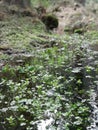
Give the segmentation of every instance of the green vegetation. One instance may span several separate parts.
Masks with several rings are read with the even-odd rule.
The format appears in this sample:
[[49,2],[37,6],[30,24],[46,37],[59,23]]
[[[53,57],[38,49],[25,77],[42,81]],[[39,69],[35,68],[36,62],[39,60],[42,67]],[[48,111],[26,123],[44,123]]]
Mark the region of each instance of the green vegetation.
[[[22,65],[14,66],[8,64],[3,67],[0,73],[2,77],[0,81],[0,87],[1,85],[0,94],[0,113],[1,111],[0,119],[1,125],[6,128],[10,128],[14,129],[17,127],[29,129],[29,130],[33,128],[36,130],[35,122],[39,120],[44,118],[44,114],[47,109],[52,113],[55,113],[55,120],[60,121],[61,117],[64,121],[63,128],[70,130],[74,129],[77,130],[85,130],[89,123],[90,107],[87,103],[89,100],[89,91],[85,92],[85,88],[83,85],[81,78],[76,78],[76,73],[80,72],[80,69],[78,70],[73,67],[76,57],[80,55],[81,59],[85,58],[85,49],[81,51],[80,48],[83,43],[88,40],[83,38],[85,37],[75,34],[71,37],[67,35],[61,38],[55,35],[50,35],[50,39],[55,38],[50,42],[55,42],[54,47],[51,47],[43,49],[39,49],[39,51],[34,51],[34,55],[30,62],[29,61]],[[91,69],[89,66],[85,66],[88,74],[89,74]],[[57,127],[57,123],[54,127]]]
[[[51,126],[51,130],[55,130],[59,127],[62,130],[86,130],[91,122],[90,118],[91,114],[90,95],[92,88],[92,86],[97,84],[96,76],[98,73],[98,62],[93,62],[93,63],[89,60],[93,59],[93,61],[97,59],[93,51],[97,47],[98,41],[98,31],[84,31],[80,28],[69,34],[64,33],[62,35],[47,31],[44,24],[37,18],[24,17],[13,15],[6,19],[0,22],[1,31],[0,40],[0,127],[4,130],[37,130],[37,125],[40,120],[46,120],[51,117],[44,114],[48,111],[51,114],[54,121]],[[32,0],[33,6],[42,5],[48,7],[50,1],[43,0],[43,1],[36,0]],[[56,25],[58,25],[58,21],[56,17],[52,17],[56,21]],[[71,31],[66,28],[65,31]],[[51,16],[47,15],[50,19]],[[90,47],[92,50],[89,50]]]

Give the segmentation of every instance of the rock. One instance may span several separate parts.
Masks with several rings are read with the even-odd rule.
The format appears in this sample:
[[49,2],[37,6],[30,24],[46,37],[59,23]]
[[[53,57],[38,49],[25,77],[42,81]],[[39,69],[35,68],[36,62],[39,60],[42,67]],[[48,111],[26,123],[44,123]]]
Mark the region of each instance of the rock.
[[66,26],[64,31],[69,33],[73,33],[84,34],[87,30],[87,25],[85,23],[79,22],[74,23],[72,26],[67,27]]
[[81,21],[77,21],[77,22],[73,24],[72,29],[72,31],[76,33],[83,34],[85,31],[86,33],[86,30],[87,24]]

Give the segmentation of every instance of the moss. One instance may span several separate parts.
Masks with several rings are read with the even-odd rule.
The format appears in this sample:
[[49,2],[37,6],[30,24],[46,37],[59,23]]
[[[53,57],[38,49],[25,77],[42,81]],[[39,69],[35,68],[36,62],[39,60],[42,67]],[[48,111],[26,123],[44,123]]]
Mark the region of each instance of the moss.
[[57,17],[56,16],[52,14],[50,14],[42,16],[42,21],[46,26],[47,30],[54,30],[52,29],[57,28],[59,23]]
[[83,34],[85,33],[85,30],[82,28],[74,30],[74,33]]

